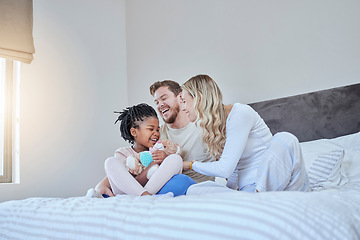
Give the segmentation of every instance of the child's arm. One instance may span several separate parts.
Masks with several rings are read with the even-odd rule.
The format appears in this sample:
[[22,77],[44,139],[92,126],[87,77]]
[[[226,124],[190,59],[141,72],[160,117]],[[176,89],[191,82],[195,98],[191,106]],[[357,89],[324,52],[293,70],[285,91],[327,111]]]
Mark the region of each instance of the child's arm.
[[148,167],[143,170],[140,174],[135,177],[136,180],[143,186],[145,186],[149,179],[148,178],[148,174],[147,176],[149,169],[150,171],[150,168],[158,164],[154,161],[150,163]]
[[129,149],[125,148],[119,148],[115,153],[115,157],[108,158],[105,162],[105,169],[107,176],[108,180],[110,183],[114,194],[125,194],[141,196],[140,195],[150,194],[147,189],[146,189],[136,180],[134,175],[129,172],[126,166],[127,157],[133,153]]
[[114,195],[112,191],[111,192],[111,187],[109,181],[107,177],[106,177],[96,185],[95,190],[101,194],[106,194],[111,197],[115,196]]
[[156,150],[150,155],[152,155],[153,161],[157,163],[157,164],[161,164],[166,157],[169,156],[164,152],[166,151],[160,150]]
[[[163,139],[156,144],[155,144],[153,152],[150,147],[150,149],[151,155],[152,153],[153,160],[159,164],[161,164],[164,160],[164,159],[172,154],[177,154],[181,155],[181,148],[176,144],[167,139]],[[157,149],[156,147],[157,145]]]
[[[112,187],[114,194],[123,194],[136,195],[138,196],[143,195],[156,194],[164,185],[170,178],[176,174],[181,173],[182,167],[182,160],[180,156],[176,155],[172,155],[166,158],[159,168],[146,183],[145,186],[142,186],[127,169],[125,165],[126,163],[126,156],[121,157],[121,154],[118,154],[117,157],[113,157],[106,160],[105,165],[105,170]],[[152,165],[149,165],[148,169],[150,169]],[[147,174],[144,173],[145,179]]]
[[115,195],[120,194],[125,194],[138,196],[146,194],[145,192],[150,192],[142,186],[140,184],[128,170],[125,166],[124,161],[117,157],[109,157],[105,162],[105,171],[106,173],[112,188],[112,190]]

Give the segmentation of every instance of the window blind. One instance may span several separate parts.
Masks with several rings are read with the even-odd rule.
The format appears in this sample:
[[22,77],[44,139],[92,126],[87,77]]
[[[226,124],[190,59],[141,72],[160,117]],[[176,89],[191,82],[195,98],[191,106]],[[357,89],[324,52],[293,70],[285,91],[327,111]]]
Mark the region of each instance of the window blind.
[[26,63],[30,63],[33,59],[33,55],[35,52],[33,37],[32,33],[33,27],[33,0],[1,0],[0,3],[0,57],[9,59],[16,60]]

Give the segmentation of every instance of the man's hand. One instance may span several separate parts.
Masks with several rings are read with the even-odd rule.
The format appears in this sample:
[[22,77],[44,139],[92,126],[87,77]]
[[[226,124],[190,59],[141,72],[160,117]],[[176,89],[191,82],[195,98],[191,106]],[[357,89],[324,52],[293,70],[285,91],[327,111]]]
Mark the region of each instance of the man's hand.
[[153,160],[155,163],[160,165],[167,156],[168,156],[164,151],[160,150],[156,150],[151,154],[153,159]]
[[112,191],[111,192],[111,187],[107,177],[106,177],[96,185],[95,190],[101,194],[102,196],[102,194],[106,194],[110,197],[114,197],[114,195]]

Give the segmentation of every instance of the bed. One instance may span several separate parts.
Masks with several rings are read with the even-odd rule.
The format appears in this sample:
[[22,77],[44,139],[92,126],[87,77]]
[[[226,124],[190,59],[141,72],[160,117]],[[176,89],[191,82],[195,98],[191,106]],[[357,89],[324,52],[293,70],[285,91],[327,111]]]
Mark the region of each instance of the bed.
[[31,198],[0,203],[0,239],[102,239],[275,239],[360,239],[360,88],[360,84],[347,86],[258,103],[251,104],[269,125],[272,132],[289,131],[296,135],[300,141],[313,192],[274,192],[252,193],[233,191],[222,191],[181,196],[175,198],[166,196],[154,197],[149,196],[139,197],[123,195],[111,198],[90,198],[83,196],[68,198]]

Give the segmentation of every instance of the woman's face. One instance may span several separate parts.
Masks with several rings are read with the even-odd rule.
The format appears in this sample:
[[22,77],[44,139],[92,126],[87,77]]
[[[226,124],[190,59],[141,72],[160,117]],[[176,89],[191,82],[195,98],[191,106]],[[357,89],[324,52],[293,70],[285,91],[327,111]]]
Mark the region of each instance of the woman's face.
[[189,118],[191,122],[194,122],[197,118],[197,116],[195,112],[194,105],[194,99],[187,90],[183,89],[181,94],[182,102],[182,110],[185,111]]

